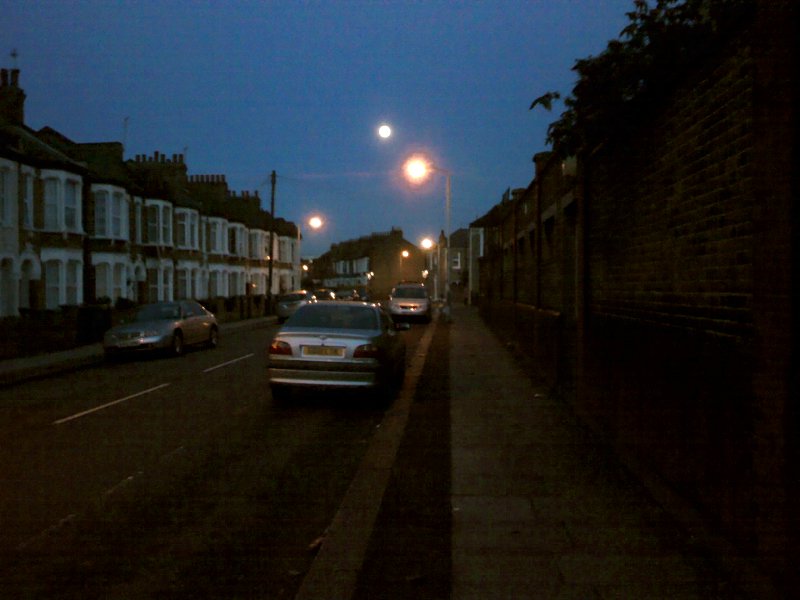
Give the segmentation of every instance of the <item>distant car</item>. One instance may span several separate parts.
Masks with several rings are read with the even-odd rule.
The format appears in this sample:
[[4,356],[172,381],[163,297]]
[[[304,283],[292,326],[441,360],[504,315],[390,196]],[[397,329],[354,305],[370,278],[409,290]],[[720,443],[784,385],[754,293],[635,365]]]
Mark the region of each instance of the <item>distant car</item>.
[[343,288],[335,290],[336,299],[343,300],[357,301],[361,299],[357,290],[349,288]]
[[317,301],[329,301],[336,300],[336,294],[334,290],[327,288],[320,288],[316,289],[312,292]]
[[375,388],[385,390],[401,386],[404,377],[406,361],[406,342],[400,331],[409,329],[409,324],[397,323],[377,304],[347,301],[333,301],[308,304],[299,308],[287,321],[271,341],[268,352],[268,377],[273,396],[277,400],[285,399],[292,389],[338,388],[353,389]]
[[173,355],[181,355],[187,346],[204,345],[214,348],[218,345],[219,329],[216,317],[198,302],[191,300],[182,300],[171,302],[158,302],[143,305],[137,309],[131,321],[111,328],[104,334],[103,347],[107,358],[121,354],[152,351],[166,351]]
[[304,290],[296,290],[278,296],[275,309],[278,320],[281,324],[289,317],[301,306],[317,300],[311,291]]
[[422,283],[400,283],[393,288],[386,304],[389,314],[395,319],[420,320],[427,323],[431,321],[432,317],[432,303],[427,288]]

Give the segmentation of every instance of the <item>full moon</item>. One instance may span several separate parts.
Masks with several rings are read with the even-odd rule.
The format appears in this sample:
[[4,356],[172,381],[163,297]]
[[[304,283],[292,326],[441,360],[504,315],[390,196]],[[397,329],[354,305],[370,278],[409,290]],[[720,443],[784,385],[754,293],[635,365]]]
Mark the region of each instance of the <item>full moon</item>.
[[385,139],[390,137],[392,133],[391,129],[388,125],[384,124],[378,128],[378,134],[381,138]]

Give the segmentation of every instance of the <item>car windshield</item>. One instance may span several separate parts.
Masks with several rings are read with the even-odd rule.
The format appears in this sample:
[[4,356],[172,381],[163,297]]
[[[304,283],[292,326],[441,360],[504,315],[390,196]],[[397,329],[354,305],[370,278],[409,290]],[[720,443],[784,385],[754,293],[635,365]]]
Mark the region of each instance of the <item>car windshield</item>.
[[168,303],[166,304],[156,304],[146,305],[140,308],[137,312],[134,319],[136,321],[170,320],[180,318],[180,306],[176,303]]
[[307,294],[298,292],[299,293],[291,293],[283,295],[279,299],[279,301],[288,302],[294,302],[304,300]]
[[394,290],[393,297],[400,298],[427,298],[427,293],[425,289],[420,287],[405,287],[403,288],[397,288]]
[[374,309],[368,306],[341,306],[325,304],[310,304],[302,307],[288,320],[287,325],[295,327],[326,329],[343,329],[347,330],[358,329],[376,329],[379,325],[378,315]]

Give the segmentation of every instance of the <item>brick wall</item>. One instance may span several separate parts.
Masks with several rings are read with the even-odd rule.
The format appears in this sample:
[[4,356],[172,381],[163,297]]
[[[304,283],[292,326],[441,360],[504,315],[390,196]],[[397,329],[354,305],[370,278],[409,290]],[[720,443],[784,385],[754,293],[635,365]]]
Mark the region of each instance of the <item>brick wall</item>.
[[790,333],[796,310],[790,291],[796,267],[792,241],[798,218],[791,197],[796,194],[796,150],[792,45],[797,23],[786,3],[762,3],[757,23],[719,56],[709,58],[631,139],[617,140],[585,162],[585,317],[579,325],[581,373],[575,407],[599,426],[622,452],[636,457],[698,508],[710,526],[786,590],[796,585],[797,518],[791,505],[797,500],[797,428],[790,398],[797,365]]

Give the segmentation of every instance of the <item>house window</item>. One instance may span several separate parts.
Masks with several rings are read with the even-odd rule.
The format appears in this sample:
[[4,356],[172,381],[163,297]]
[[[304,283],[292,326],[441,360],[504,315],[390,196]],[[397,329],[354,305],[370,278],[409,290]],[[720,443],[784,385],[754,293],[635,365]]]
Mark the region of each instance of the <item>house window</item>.
[[124,264],[117,264],[114,266],[113,281],[113,292],[112,299],[116,300],[117,299],[126,297],[125,291],[126,289],[126,268]]
[[0,170],[0,224],[4,224],[10,221],[10,215],[12,203],[11,184],[11,179],[10,170],[4,168]]
[[159,201],[146,201],[146,208],[147,234],[147,243],[150,244],[166,246],[172,246],[172,232],[173,228],[172,219],[172,207],[167,203]]
[[208,294],[210,298],[216,297],[221,295],[219,288],[219,271],[213,271],[209,273]]
[[175,234],[176,246],[181,248],[198,249],[198,238],[199,216],[197,212],[183,209],[176,209],[175,213],[176,229]]
[[214,220],[210,222],[210,238],[209,242],[210,248],[210,252],[216,254],[222,254],[225,247],[225,244],[223,238],[227,229],[223,227],[223,223],[219,220]]
[[111,234],[114,239],[128,239],[128,235],[124,230],[124,223],[126,219],[124,217],[127,208],[124,195],[119,192],[114,192],[111,210]]
[[249,257],[255,259],[259,258],[259,246],[260,232],[250,232],[249,239]]
[[94,193],[94,200],[95,204],[94,208],[95,224],[95,236],[100,237],[107,237],[108,235],[107,219],[108,209],[108,193],[104,191],[98,191]]
[[51,260],[46,262],[44,271],[45,277],[45,303],[47,309],[54,310],[58,308],[60,304],[61,276],[61,263],[56,260]]
[[55,231],[60,230],[59,216],[58,183],[56,179],[50,178],[45,180],[44,185],[44,224],[46,230]]
[[134,215],[135,223],[135,241],[138,245],[142,243],[143,226],[142,217],[142,205],[141,200],[137,200],[135,204],[135,217]]
[[33,229],[33,177],[27,173],[23,178],[24,192],[24,209],[23,224],[26,229]]
[[159,299],[159,273],[158,269],[149,268],[151,269],[147,269],[148,295],[148,302],[157,302]]
[[162,300],[168,301],[173,299],[173,271],[172,267],[165,267],[162,272],[162,280],[163,284],[162,287],[163,291]]
[[106,263],[101,263],[95,266],[95,291],[97,299],[104,298],[111,298],[110,285],[110,265]]
[[169,246],[172,245],[172,211],[170,206],[166,205],[161,205],[161,242],[165,245]]
[[199,249],[199,214],[192,210],[189,214],[189,229],[188,242],[191,249]]
[[155,205],[147,205],[147,243],[156,244],[159,242],[159,217],[160,213],[159,206]]
[[247,252],[247,237],[245,228],[240,225],[232,225],[227,227],[227,236],[228,234],[227,246],[229,255],[234,256],[245,257]]
[[189,216],[187,212],[182,210],[176,210],[176,246],[180,248],[184,248],[188,246],[187,232]]
[[79,288],[82,271],[82,265],[80,261],[72,260],[67,262],[66,269],[66,305],[76,306],[80,303],[79,294]]
[[66,230],[76,232],[80,231],[79,192],[79,183],[73,180],[67,180],[65,184],[64,211],[64,219]]

